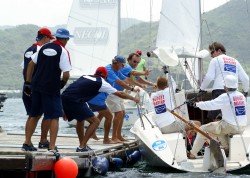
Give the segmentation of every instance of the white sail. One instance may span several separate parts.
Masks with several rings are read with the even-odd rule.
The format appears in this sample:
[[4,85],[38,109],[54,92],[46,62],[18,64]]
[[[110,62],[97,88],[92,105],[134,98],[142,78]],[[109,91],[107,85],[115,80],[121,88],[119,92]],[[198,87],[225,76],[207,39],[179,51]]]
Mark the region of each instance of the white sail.
[[80,76],[84,74],[93,74],[95,70],[98,66],[105,66],[111,62],[115,55],[117,55],[118,45],[118,34],[119,30],[118,26],[118,19],[120,18],[119,11],[119,0],[106,1],[86,0],[74,0],[72,4],[67,26],[68,30],[75,36],[68,42],[67,47],[70,53],[71,63],[72,66],[71,77],[75,78]]
[[[197,0],[180,0],[176,1],[170,0],[163,0],[162,3],[162,7],[160,20],[157,38],[156,44],[157,48],[161,48],[171,50],[175,52],[179,58],[182,67],[185,69],[184,63],[186,61],[190,68],[191,73],[185,73],[190,83],[193,88],[198,88],[198,85],[195,80],[199,80],[199,67],[197,58],[201,58],[205,57],[209,54],[203,51],[199,52],[200,42],[200,33],[201,29],[200,25],[201,23],[200,16],[200,2]],[[164,63],[167,65],[169,63]]]

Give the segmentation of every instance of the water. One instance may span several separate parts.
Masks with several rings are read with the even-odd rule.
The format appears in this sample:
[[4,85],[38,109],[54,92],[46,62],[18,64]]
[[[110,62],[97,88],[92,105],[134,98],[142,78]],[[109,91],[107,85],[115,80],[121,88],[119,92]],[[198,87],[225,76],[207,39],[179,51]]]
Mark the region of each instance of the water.
[[[195,177],[198,178],[207,178],[211,177],[228,178],[250,178],[250,175],[233,175],[229,174],[223,175],[219,175],[207,173],[168,173],[168,171],[164,169],[159,169],[148,167],[142,160],[132,167],[128,168],[122,168],[121,170],[114,172],[109,172],[105,178],[109,177],[110,178],[118,178],[116,177],[125,178],[135,178],[133,177],[140,178],[144,177],[153,178],[184,178],[182,177],[191,178]],[[24,133],[25,123],[27,118],[26,114],[21,98],[10,98],[5,101],[4,106],[4,112],[0,112],[0,125],[5,132],[11,132]],[[75,128],[69,127],[68,123],[60,119],[60,125],[59,134],[75,134]],[[39,123],[36,132],[40,133],[40,125]],[[98,130],[98,134],[103,134],[103,130]],[[104,176],[95,176],[95,178],[100,178]],[[128,134],[129,131],[125,131],[124,133]]]

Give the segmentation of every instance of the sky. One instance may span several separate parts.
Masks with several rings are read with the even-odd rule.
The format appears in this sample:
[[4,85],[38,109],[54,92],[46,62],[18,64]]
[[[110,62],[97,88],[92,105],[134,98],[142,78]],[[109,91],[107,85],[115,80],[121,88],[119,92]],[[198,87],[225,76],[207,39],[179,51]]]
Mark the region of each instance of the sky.
[[[0,0],[0,26],[7,25],[14,26],[24,24],[34,24],[40,26],[45,26],[52,27],[58,25],[67,24],[67,21],[71,6],[73,0]],[[121,0],[121,16],[129,18],[135,18],[139,20],[150,21],[150,0]],[[230,0],[202,0],[204,3],[204,10],[205,12],[215,8]],[[160,14],[161,0],[152,0],[152,20],[159,20]],[[203,13],[203,7],[202,10]]]

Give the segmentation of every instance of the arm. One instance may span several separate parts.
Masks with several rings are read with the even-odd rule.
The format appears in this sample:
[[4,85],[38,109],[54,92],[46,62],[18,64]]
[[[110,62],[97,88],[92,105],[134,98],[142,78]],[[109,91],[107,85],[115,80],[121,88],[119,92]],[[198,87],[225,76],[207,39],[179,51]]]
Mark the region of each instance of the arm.
[[137,104],[139,102],[139,98],[134,97],[124,92],[120,91],[117,91],[114,93],[113,94],[119,97],[124,99],[128,99],[136,102]]
[[35,64],[32,60],[31,60],[28,65],[27,70],[26,77],[26,81],[24,82],[31,82],[32,80],[32,75],[34,70]]
[[130,90],[136,92],[137,90],[132,87],[131,87],[124,82],[125,81],[120,80],[116,80],[115,83],[121,86],[125,89]]
[[203,90],[207,89],[208,86],[213,79],[214,81],[215,75],[215,63],[213,63],[217,61],[213,60],[215,58],[213,58],[210,63],[208,69],[208,70],[205,77],[204,78],[201,84],[200,89]]
[[224,106],[231,103],[228,101],[228,97],[227,94],[223,94],[213,100],[203,102],[199,102],[195,103],[195,106],[198,107],[203,110],[215,110],[222,109],[224,107],[226,107]]
[[148,81],[140,77],[139,79],[138,77],[137,81],[140,83],[154,87],[158,86],[154,83]]
[[242,87],[244,92],[248,92],[249,86],[249,78],[248,76],[240,64],[239,62],[238,64],[238,76],[240,80],[242,83]]
[[151,71],[150,70],[146,70],[142,72],[136,70],[132,70],[130,73],[130,75],[139,76],[143,75],[148,76],[149,75]]
[[131,85],[135,85],[140,87],[143,88],[145,87],[138,82],[137,81],[130,78],[126,78],[126,82],[127,82]]

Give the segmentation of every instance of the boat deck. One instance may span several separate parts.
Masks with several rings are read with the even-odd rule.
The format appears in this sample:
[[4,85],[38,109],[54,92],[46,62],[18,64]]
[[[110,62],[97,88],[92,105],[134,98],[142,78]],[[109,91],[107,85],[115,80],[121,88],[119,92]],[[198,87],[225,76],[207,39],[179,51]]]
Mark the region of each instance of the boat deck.
[[[0,141],[1,139],[0,148],[0,178],[3,173],[1,172],[12,171],[20,171],[25,173],[30,172],[28,173],[43,171],[49,171],[48,178],[53,172],[54,165],[56,158],[53,153],[47,151],[47,149],[39,149],[35,152],[22,151],[21,148],[25,137],[23,133],[5,133],[0,133]],[[82,153],[76,152],[76,148],[79,144],[78,137],[72,134],[62,134],[58,135],[56,144],[58,148],[59,152],[61,156],[68,156],[72,158],[77,164],[80,172],[82,172],[81,176],[86,176],[85,171],[92,166],[91,161],[97,156],[103,156],[109,158],[114,157],[127,158],[127,153],[131,153],[133,150],[137,150],[138,148],[137,144],[134,138],[127,138],[129,142],[125,142],[121,144],[103,144],[103,140],[101,139],[97,141],[92,139],[89,139],[88,146],[94,150],[92,151]],[[32,141],[36,148],[40,139],[40,134],[33,134]],[[44,175],[40,176],[44,178]]]

